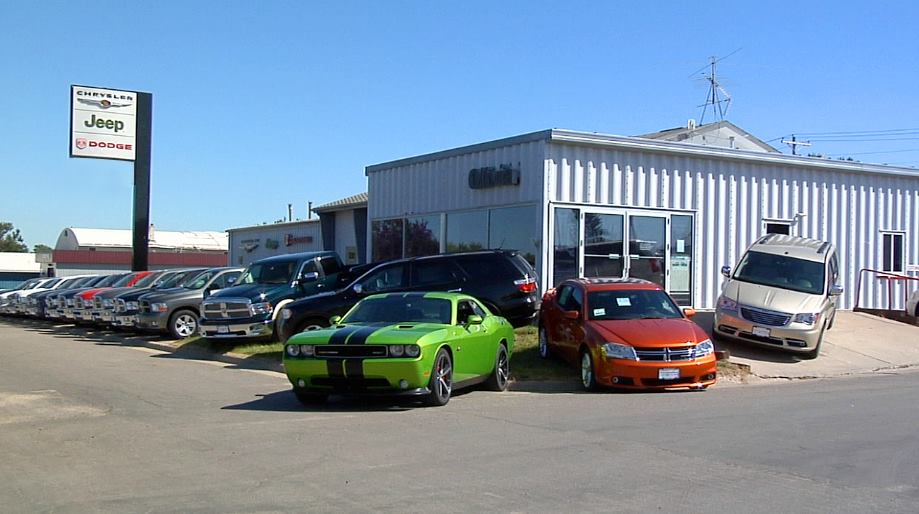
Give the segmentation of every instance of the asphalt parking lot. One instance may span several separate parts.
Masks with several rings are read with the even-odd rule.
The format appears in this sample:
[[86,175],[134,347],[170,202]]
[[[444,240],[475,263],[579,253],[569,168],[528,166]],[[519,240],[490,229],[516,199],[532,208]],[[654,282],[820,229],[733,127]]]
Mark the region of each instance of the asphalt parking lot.
[[919,372],[713,388],[703,392],[588,394],[577,391],[513,391],[501,393],[473,390],[456,396],[445,408],[426,408],[387,401],[338,398],[319,408],[300,407],[282,374],[193,359],[73,331],[0,321],[0,430],[4,466],[0,467],[0,501],[5,512],[280,512],[284,511],[339,512],[503,511],[520,512],[778,512],[914,512],[919,496],[919,441],[915,436],[919,411],[902,408],[904,399],[919,393]]

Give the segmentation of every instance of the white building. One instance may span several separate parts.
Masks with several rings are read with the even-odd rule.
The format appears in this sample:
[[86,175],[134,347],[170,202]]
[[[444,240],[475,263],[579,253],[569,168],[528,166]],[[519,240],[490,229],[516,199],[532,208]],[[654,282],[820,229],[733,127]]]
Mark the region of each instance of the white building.
[[[515,248],[528,255],[539,273],[543,289],[573,276],[627,276],[644,278],[662,284],[681,303],[703,309],[714,308],[721,282],[720,267],[734,266],[746,247],[766,232],[780,232],[831,241],[839,250],[843,308],[853,308],[860,269],[914,274],[919,258],[919,172],[915,169],[784,155],[731,124],[721,123],[634,138],[554,129],[368,166],[368,260],[477,248]],[[904,285],[897,281],[892,290],[893,305],[889,305],[887,283],[866,272],[858,306],[902,308]]]

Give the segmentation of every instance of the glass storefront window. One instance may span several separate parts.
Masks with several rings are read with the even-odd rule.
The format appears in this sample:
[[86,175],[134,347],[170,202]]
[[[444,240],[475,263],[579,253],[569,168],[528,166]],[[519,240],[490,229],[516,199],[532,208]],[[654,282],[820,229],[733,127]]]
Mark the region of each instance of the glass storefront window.
[[488,247],[487,211],[475,211],[452,213],[448,213],[446,217],[446,252],[458,252],[484,249]]
[[559,284],[565,279],[578,277],[579,271],[579,209],[557,208],[554,211],[554,223],[553,284]]
[[500,248],[518,251],[531,265],[535,267],[536,257],[540,244],[539,212],[536,205],[490,209],[488,243],[489,248],[496,249]]
[[376,261],[401,258],[403,255],[403,219],[392,219],[390,220],[375,220],[372,224],[372,260]]
[[441,222],[440,215],[430,215],[406,218],[405,233],[405,257],[410,257],[432,255],[440,253],[440,234]]
[[671,215],[671,241],[670,264],[671,268],[670,285],[670,293],[679,305],[692,305],[692,279],[693,233],[693,217],[686,215]]

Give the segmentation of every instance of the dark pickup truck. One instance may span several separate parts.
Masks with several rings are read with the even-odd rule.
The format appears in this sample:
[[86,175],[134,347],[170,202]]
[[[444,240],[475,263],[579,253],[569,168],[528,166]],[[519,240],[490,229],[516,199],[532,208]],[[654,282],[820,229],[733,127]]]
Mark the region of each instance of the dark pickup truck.
[[236,286],[220,290],[204,299],[201,305],[200,334],[206,338],[265,337],[274,336],[277,313],[287,304],[297,299],[330,290],[335,290],[343,276],[348,273],[336,252],[324,251],[282,255],[263,259],[251,264],[243,273]]

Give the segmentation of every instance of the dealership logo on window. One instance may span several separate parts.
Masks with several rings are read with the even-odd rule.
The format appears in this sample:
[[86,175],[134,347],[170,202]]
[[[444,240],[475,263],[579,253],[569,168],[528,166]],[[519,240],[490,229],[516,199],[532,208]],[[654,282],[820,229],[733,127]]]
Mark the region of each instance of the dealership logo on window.
[[497,167],[489,166],[469,170],[468,181],[470,189],[485,189],[495,187],[504,186],[519,185],[520,181],[520,171],[518,162],[518,167],[514,168],[512,164],[502,164]]

